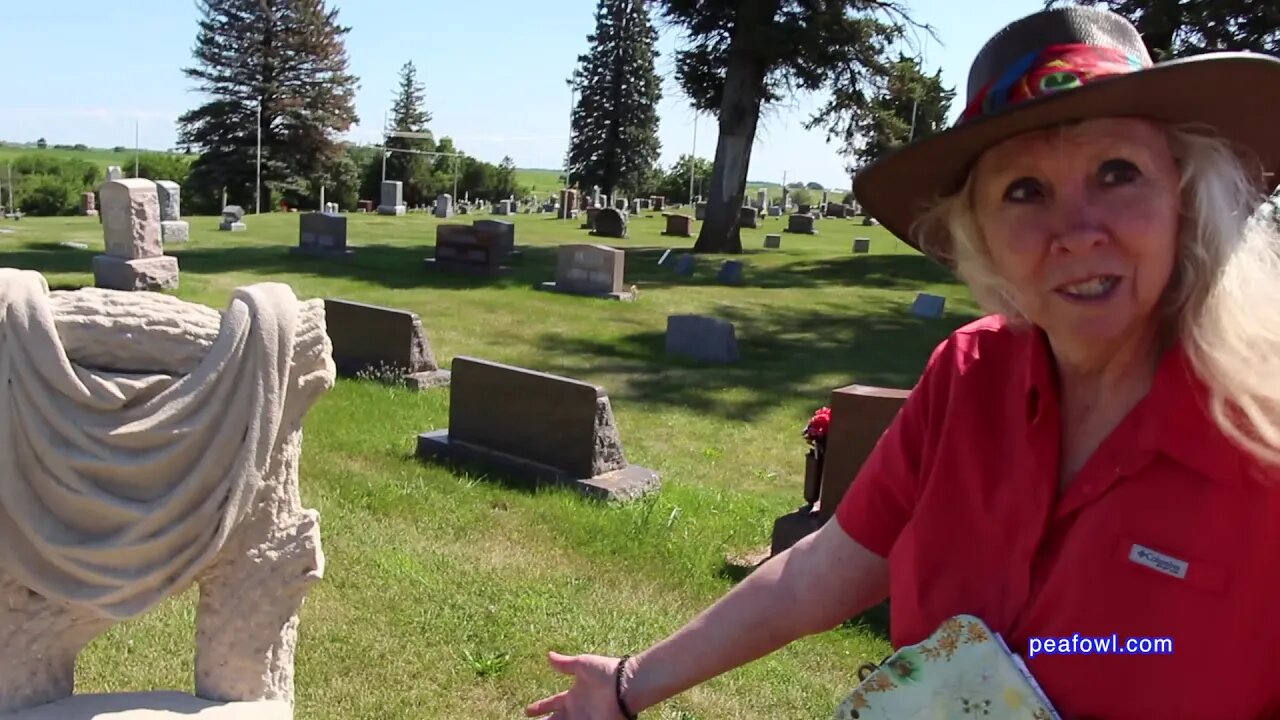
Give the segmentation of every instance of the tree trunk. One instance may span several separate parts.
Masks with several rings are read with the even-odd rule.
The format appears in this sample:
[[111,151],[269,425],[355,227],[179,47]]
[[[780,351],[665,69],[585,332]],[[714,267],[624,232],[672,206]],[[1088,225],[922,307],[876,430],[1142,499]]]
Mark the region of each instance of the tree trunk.
[[706,214],[693,249],[693,253],[742,253],[742,246],[739,225],[751,152],[761,110],[764,80],[768,69],[760,59],[759,43],[765,42],[760,31],[773,22],[781,0],[744,0],[740,6],[729,51],[729,59],[718,117],[718,139],[707,201]]

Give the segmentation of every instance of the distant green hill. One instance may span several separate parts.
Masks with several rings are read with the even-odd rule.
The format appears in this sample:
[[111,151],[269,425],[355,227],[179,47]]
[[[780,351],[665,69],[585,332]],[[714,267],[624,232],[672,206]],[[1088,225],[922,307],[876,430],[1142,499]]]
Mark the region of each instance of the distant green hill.
[[[88,161],[103,168],[113,165],[120,166],[129,176],[134,158],[134,150],[128,149],[121,152],[110,149],[94,148],[77,149],[50,146],[42,151],[33,144],[0,142],[0,182],[3,182],[4,164],[17,156],[30,153],[45,153],[59,157],[78,159]],[[562,169],[530,168],[517,168],[517,183],[540,195],[553,194],[561,189],[560,177],[564,174]],[[750,196],[760,187],[770,188],[771,197],[780,198],[781,184],[776,182],[748,181],[747,188]],[[831,189],[831,193],[843,195],[847,191],[843,189]],[[144,149],[143,152],[167,152]]]

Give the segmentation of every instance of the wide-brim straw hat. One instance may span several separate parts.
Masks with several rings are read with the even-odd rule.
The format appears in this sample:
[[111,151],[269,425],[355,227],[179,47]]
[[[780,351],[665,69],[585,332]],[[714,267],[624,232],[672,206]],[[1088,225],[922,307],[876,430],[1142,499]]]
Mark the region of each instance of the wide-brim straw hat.
[[[1136,117],[1177,125],[1196,125],[1213,131],[1246,153],[1245,160],[1259,163],[1259,187],[1269,194],[1280,180],[1280,58],[1249,52],[1215,52],[1154,64],[1136,28],[1121,15],[1095,8],[1069,6],[1038,12],[1002,28],[981,50],[970,68],[965,111],[951,128],[900,147],[862,169],[855,175],[854,194],[866,213],[911,246],[921,250],[919,238],[912,235],[913,223],[928,202],[959,190],[981,152],[1023,132],[1099,117]],[[925,241],[926,250],[951,246],[943,228],[933,228]],[[945,251],[932,257],[951,266]]]

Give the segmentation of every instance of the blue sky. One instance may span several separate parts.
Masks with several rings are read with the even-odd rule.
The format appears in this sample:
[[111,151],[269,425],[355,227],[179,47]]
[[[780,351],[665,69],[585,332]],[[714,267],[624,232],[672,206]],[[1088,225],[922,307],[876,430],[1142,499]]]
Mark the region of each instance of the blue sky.
[[[362,122],[348,134],[357,141],[374,141],[392,97],[397,71],[405,61],[413,59],[426,86],[428,108],[433,114],[432,131],[449,136],[467,153],[494,163],[509,154],[520,167],[560,167],[567,139],[570,97],[565,82],[592,28],[595,0],[471,0],[348,0],[339,3],[341,22],[353,28],[346,38],[351,70],[361,79],[355,105]],[[28,142],[43,136],[51,143],[133,147],[136,121],[143,148],[167,148],[175,144],[175,118],[201,101],[180,70],[190,63],[198,13],[192,0],[104,3],[99,0],[54,0],[53,4],[9,0],[0,13],[0,48],[4,48],[4,96],[0,104],[0,141]],[[1043,7],[1043,0],[906,0],[916,19],[934,26],[938,41],[919,33],[918,46],[930,71],[941,66],[945,83],[959,89],[953,115],[960,111],[969,64],[984,41],[1004,24]],[[763,118],[748,176],[754,180],[816,181],[831,187],[847,187],[843,160],[821,131],[804,131],[803,121],[821,99],[797,96]],[[707,115],[696,119],[673,79],[671,50],[680,38],[664,32],[657,70],[666,78],[660,110],[664,166],[694,149],[702,158],[714,155],[715,121]]]

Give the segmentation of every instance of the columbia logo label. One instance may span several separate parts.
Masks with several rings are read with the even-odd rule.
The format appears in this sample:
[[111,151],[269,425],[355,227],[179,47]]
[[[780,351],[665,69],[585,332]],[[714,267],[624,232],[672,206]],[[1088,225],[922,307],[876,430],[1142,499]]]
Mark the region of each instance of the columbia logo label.
[[1162,573],[1181,579],[1185,579],[1189,566],[1187,562],[1159,552],[1138,544],[1133,544],[1130,549],[1128,557],[1130,561],[1150,568]]

